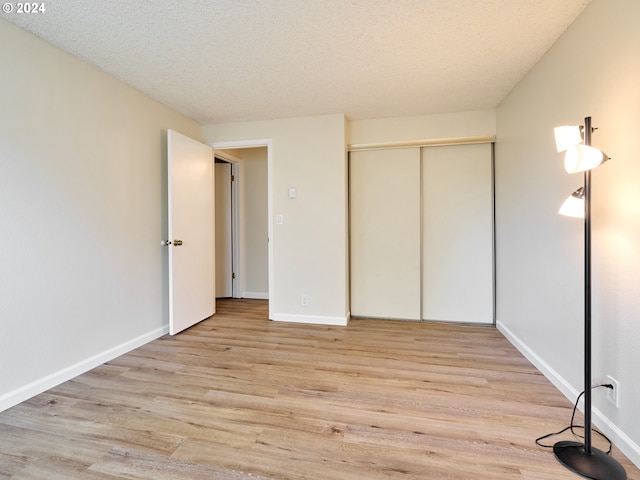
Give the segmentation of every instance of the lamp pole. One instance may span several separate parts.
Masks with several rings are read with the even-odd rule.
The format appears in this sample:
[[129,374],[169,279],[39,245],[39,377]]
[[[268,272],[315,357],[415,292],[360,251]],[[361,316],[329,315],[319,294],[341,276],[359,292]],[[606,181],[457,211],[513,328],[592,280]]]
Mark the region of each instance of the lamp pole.
[[[584,331],[584,411],[585,423],[584,446],[585,453],[588,455],[592,454],[592,432],[591,405],[592,401],[591,380],[591,268],[591,203],[590,199],[591,195],[591,170],[584,170],[584,203],[585,207],[584,228]],[[584,144],[591,147],[591,135],[592,131],[591,122],[591,117],[586,117],[584,128]]]

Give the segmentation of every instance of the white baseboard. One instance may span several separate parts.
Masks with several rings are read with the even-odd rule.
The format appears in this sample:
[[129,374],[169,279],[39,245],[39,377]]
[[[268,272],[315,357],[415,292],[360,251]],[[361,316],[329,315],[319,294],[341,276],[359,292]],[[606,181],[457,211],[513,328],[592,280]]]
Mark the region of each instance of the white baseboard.
[[269,298],[269,293],[267,292],[244,292],[242,297],[244,298],[251,299],[259,299],[268,300]]
[[[501,333],[557,388],[573,403],[580,392],[575,389],[571,384],[545,362],[504,324],[500,322],[496,322],[496,326]],[[600,410],[592,405],[592,423],[613,441],[613,442],[628,459],[640,468],[640,446],[631,439]],[[580,410],[584,411],[582,401],[579,406]]]
[[5,394],[0,396],[0,412],[31,398],[92,369],[164,335],[169,332],[169,326],[166,325],[109,349],[105,351],[74,364]]
[[350,315],[348,314],[344,317],[333,317],[327,316],[307,315],[285,314],[274,313],[272,316],[272,320],[277,321],[295,323],[297,323],[327,325],[344,326],[348,325]]

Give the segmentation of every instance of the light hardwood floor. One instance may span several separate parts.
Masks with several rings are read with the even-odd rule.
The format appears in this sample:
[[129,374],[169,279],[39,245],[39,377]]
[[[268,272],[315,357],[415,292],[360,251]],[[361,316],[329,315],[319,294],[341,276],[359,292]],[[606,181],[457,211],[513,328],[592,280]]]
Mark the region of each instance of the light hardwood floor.
[[[219,300],[217,315],[174,337],[163,337],[0,414],[0,478],[31,479],[259,480],[268,479],[350,480],[403,479],[511,479],[548,480],[580,478],[557,463],[552,453],[535,445],[535,437],[563,428],[569,421],[572,406],[494,327],[352,319],[348,328],[277,323],[267,320],[267,302],[254,300]],[[624,464],[630,479],[640,480],[640,472],[615,449],[614,456]]]

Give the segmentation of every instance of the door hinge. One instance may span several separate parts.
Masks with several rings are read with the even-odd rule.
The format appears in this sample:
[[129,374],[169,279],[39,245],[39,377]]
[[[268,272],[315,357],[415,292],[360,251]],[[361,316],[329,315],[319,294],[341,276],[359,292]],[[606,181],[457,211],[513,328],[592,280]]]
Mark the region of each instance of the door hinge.
[[236,277],[235,272],[233,272],[232,275],[232,279],[235,279]]
[[235,180],[235,176],[233,175],[231,175],[231,182],[234,182]]

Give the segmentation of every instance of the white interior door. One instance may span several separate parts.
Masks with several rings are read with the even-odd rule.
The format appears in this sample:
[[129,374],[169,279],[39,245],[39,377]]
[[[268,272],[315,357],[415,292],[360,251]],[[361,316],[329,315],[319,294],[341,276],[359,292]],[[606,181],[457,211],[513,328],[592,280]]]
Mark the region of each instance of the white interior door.
[[215,313],[214,247],[214,231],[213,152],[211,148],[179,133],[168,130],[168,237],[169,263],[169,298],[170,334],[175,334],[210,316]]
[[465,145],[430,147],[423,150],[423,308],[422,319],[435,320],[480,323],[493,323],[493,221],[492,154],[490,144]]
[[351,310],[351,315],[381,318],[420,320],[420,148],[415,148],[351,152],[350,163]]
[[233,296],[233,256],[232,203],[232,163],[216,161],[215,166],[215,248],[216,298],[228,298]]

